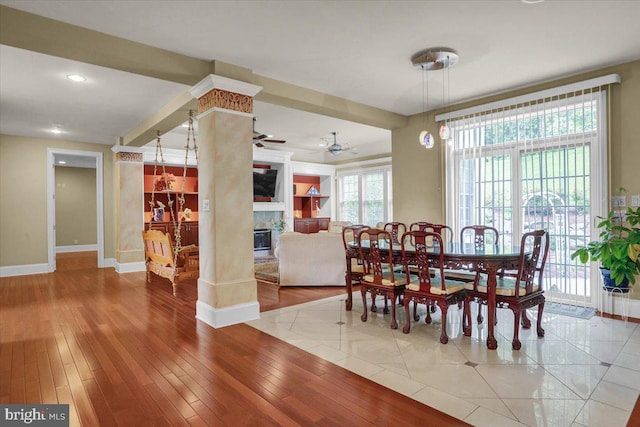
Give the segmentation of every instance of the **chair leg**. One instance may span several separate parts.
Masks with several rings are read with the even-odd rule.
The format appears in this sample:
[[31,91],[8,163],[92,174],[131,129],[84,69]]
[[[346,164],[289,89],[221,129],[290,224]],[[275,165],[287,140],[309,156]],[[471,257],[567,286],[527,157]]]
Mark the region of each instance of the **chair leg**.
[[376,295],[375,292],[372,292],[371,295],[371,312],[373,313],[377,312],[377,308],[375,304]]
[[431,315],[432,309],[435,309],[432,302],[427,302],[426,307],[427,308],[426,313],[425,323],[427,324],[431,324],[432,323],[432,319]]
[[[409,305],[410,299],[405,296],[403,300],[403,304],[405,309],[406,317],[406,321],[402,331],[404,334],[408,334],[410,332],[411,324]],[[414,314],[415,312],[415,308],[417,304],[415,302],[414,304]]]
[[472,326],[470,308],[470,303],[469,301],[466,297],[464,301],[463,316],[463,331],[464,335],[468,337],[471,336],[472,332]]
[[391,302],[391,315],[392,317],[391,322],[391,326],[390,324],[391,329],[398,329],[398,326],[396,316],[396,299],[400,296],[396,296],[394,293],[392,298],[393,298]]
[[543,312],[545,302],[544,301],[539,304],[538,308],[537,323],[537,333],[538,337],[544,337],[545,333],[545,332],[541,325],[542,322]]
[[529,329],[531,326],[531,322],[527,315],[527,312],[525,308],[522,312],[522,320],[521,322],[523,329]]
[[419,315],[417,313],[417,303],[414,303],[413,310],[413,317],[416,322],[418,322],[420,319]]
[[442,329],[441,334],[440,341],[443,345],[448,343],[448,336],[446,330],[446,319],[448,308],[447,304],[443,303],[441,307],[442,317]]
[[479,325],[483,323],[482,308],[482,303],[480,302],[478,302],[478,309],[477,322]]
[[[383,314],[389,314],[389,299],[387,295],[385,293],[384,300],[384,305]],[[392,306],[395,306],[395,298],[393,302],[392,300]]]
[[366,295],[367,291],[365,286],[361,286],[361,292],[363,303],[363,307],[364,311],[362,315],[361,316],[361,321],[365,322],[367,321],[368,313],[367,303],[366,299]]
[[519,339],[519,328],[520,324],[521,312],[519,309],[512,309],[512,310],[514,314],[514,333],[512,342],[512,346],[513,350],[520,350],[521,346],[521,343]]

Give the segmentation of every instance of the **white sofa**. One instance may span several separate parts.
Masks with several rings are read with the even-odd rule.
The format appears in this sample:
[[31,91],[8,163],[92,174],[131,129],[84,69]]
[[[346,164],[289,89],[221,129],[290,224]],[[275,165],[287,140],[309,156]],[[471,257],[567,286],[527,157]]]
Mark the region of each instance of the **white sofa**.
[[288,232],[282,234],[279,238],[275,253],[279,260],[279,286],[345,286],[345,276],[346,268],[344,247],[341,232],[326,232],[307,234]]

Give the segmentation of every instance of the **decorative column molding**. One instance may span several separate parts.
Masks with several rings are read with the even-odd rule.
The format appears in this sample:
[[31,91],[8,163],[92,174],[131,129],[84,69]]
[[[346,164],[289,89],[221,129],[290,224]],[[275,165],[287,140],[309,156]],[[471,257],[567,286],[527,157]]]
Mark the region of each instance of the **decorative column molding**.
[[253,116],[253,98],[262,88],[259,86],[231,79],[226,77],[210,74],[189,91],[198,101],[198,118],[213,111],[222,111],[235,114],[249,115]]
[[143,157],[144,149],[141,147],[132,147],[116,145],[110,149],[115,153],[114,161],[118,163],[122,162],[143,163]]

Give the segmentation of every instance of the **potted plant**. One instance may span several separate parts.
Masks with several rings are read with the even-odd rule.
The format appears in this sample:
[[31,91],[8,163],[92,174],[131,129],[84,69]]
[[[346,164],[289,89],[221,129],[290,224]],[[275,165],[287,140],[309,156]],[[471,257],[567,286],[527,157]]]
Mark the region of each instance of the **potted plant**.
[[[579,248],[571,255],[571,259],[577,258],[583,263],[590,261],[600,261],[601,265],[600,269],[603,275],[605,289],[610,290],[617,288],[623,292],[628,292],[628,286],[635,284],[635,275],[640,274],[640,207],[635,209],[629,208],[625,211],[617,210],[610,211],[606,218],[599,217],[601,220],[597,226],[600,231],[599,240],[589,242],[586,246]],[[626,213],[626,221],[622,217],[622,212]]]

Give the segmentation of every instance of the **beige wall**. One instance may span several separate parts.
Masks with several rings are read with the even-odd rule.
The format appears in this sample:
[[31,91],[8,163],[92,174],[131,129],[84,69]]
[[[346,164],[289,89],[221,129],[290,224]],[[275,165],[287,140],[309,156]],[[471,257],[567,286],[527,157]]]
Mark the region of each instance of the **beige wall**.
[[105,258],[114,258],[114,228],[113,181],[112,162],[113,154],[109,146],[94,144],[0,135],[0,237],[0,266],[11,266],[47,263],[47,208],[46,204],[47,188],[47,148],[56,148],[85,151],[103,152],[104,212]]
[[[630,196],[640,194],[640,176],[638,172],[640,165],[640,61],[633,62],[607,68],[527,88],[477,100],[473,102],[451,106],[451,111],[558,86],[599,76],[615,73],[621,74],[622,83],[613,85],[611,91],[610,120],[610,177],[609,184],[610,194],[614,193],[613,189],[623,187],[627,189],[627,203],[630,204]],[[418,144],[418,135],[423,126],[423,115],[411,117],[409,126],[392,131],[393,184],[394,192],[394,220],[410,223],[419,220],[443,221],[445,217],[443,191],[443,161],[442,143],[438,138],[433,150],[426,150]],[[438,110],[429,113],[427,119],[427,129],[434,135],[438,135],[438,127],[434,120],[434,116],[446,110]],[[456,78],[452,75],[452,85]]]
[[90,245],[97,244],[96,168],[61,167],[57,166],[55,170],[55,186],[56,246]]

